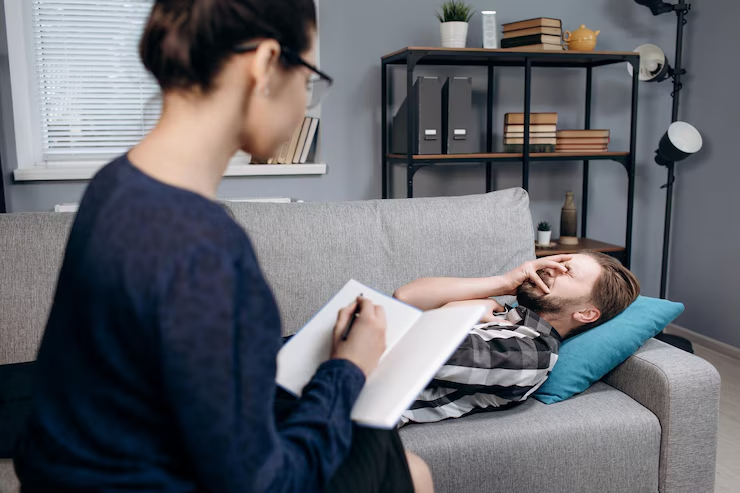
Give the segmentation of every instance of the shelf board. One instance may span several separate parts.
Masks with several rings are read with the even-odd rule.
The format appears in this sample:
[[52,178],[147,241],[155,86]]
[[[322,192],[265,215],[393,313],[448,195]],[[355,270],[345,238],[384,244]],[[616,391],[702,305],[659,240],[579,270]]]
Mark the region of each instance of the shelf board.
[[[474,163],[494,161],[509,162],[515,162],[523,159],[523,153],[476,153],[474,154],[451,154],[429,155],[413,155],[413,162],[422,163]],[[529,153],[530,161],[564,161],[576,159],[577,160],[610,160],[621,161],[629,157],[629,152],[602,152],[598,153],[588,152],[551,152],[547,153]],[[403,154],[387,154],[387,160],[394,162],[407,162],[407,155]]]
[[[19,182],[24,181],[83,181],[92,179],[103,165],[103,164],[87,166],[58,166],[23,168],[14,170],[14,179]],[[224,177],[277,176],[310,175],[322,175],[327,173],[327,164],[302,164],[280,165],[259,165],[231,164],[224,173]]]
[[528,58],[534,67],[593,67],[626,62],[639,63],[639,53],[635,52],[602,51],[588,52],[560,51],[523,51],[519,48],[511,49],[455,48],[428,47],[407,47],[381,57],[384,64],[406,64],[409,58],[422,56],[417,61],[417,65],[485,65],[508,66],[523,66]]
[[280,176],[303,175],[321,175],[326,174],[327,170],[326,164],[272,164],[268,165],[256,164],[250,164],[248,165],[233,165],[228,168],[224,174],[225,177],[240,176]]
[[621,253],[625,252],[625,248],[621,246],[611,244],[587,238],[580,238],[578,245],[560,245],[557,238],[551,241],[558,243],[555,247],[551,248],[543,248],[535,247],[535,253],[538,258],[546,256],[562,254],[573,254],[586,249],[604,253]]

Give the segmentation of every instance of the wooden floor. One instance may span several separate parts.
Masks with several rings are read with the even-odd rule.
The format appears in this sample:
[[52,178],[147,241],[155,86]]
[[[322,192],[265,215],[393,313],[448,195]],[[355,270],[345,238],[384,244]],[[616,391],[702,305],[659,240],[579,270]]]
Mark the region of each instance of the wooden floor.
[[715,493],[740,493],[740,360],[707,348],[698,344],[694,344],[695,353],[709,362],[716,367],[721,376],[720,414],[716,482]]

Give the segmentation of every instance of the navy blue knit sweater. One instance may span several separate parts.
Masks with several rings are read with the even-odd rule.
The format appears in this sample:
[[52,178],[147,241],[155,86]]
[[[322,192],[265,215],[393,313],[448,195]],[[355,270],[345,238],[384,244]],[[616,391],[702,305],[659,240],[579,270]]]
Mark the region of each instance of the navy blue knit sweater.
[[281,345],[279,316],[273,296],[262,275],[248,237],[221,206],[198,195],[151,179],[122,156],[104,168],[90,183],[71,232],[51,312],[38,357],[39,380],[33,413],[16,449],[16,468],[25,492],[215,492],[320,491],[344,459],[351,443],[350,411],[365,381],[362,372],[349,361],[337,360],[324,363],[305,391],[300,405],[283,422],[276,422],[273,410],[276,353]]

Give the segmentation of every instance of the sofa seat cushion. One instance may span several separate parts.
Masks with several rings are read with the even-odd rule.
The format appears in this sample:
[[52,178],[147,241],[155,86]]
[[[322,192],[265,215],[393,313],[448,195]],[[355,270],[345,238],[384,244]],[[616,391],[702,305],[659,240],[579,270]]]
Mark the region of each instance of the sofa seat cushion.
[[657,492],[661,429],[657,417],[630,397],[599,381],[584,393],[563,402],[547,405],[532,399],[512,409],[478,414],[432,424],[410,425],[401,429],[401,437],[406,447],[426,460],[432,469],[436,492],[472,493],[484,491],[513,493],[538,491],[584,493],[607,491],[611,493]]

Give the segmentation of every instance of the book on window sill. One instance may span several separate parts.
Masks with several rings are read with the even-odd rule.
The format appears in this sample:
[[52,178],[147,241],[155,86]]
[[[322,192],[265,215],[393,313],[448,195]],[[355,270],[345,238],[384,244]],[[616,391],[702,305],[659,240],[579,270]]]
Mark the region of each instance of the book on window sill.
[[[368,426],[391,430],[403,414],[464,339],[472,327],[479,322],[485,310],[483,306],[474,306],[442,308],[425,312],[372,289],[355,280],[350,280],[301,330],[282,347],[278,354],[276,383],[290,393],[300,396],[320,365],[330,358],[334,328],[339,310],[349,305],[360,295],[383,307],[387,320],[386,347],[377,367],[369,376],[351,412],[352,420]],[[352,330],[363,330],[356,325]]]
[[283,142],[277,150],[275,155],[267,159],[252,162],[252,164],[305,164],[315,158],[316,138],[316,132],[319,122],[319,118],[305,117],[303,122],[293,133],[290,140]]
[[308,126],[305,142],[303,146],[298,160],[294,160],[294,163],[299,164],[305,164],[310,155],[312,154],[315,160],[315,153],[317,137],[317,130],[319,123],[319,118],[312,118]]

